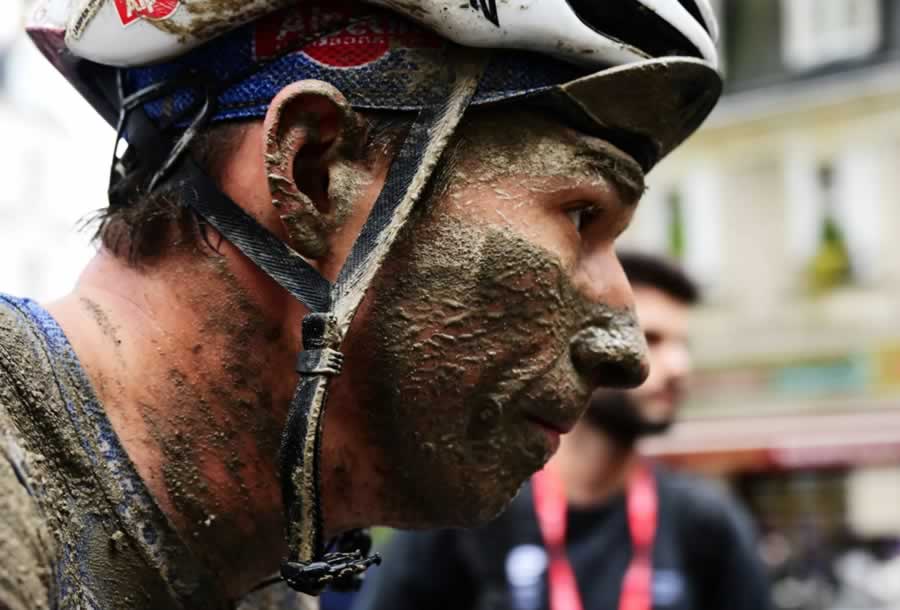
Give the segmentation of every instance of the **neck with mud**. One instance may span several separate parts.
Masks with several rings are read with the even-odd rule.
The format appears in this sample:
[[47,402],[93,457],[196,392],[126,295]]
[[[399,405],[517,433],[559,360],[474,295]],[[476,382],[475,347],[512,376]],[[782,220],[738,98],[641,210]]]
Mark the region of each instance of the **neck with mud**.
[[277,569],[285,554],[282,506],[276,466],[278,448],[289,402],[297,380],[292,366],[300,340],[298,330],[302,312],[296,303],[239,257],[194,251],[174,253],[151,269],[133,269],[103,251],[89,265],[72,294],[48,307],[68,335],[120,440],[154,498],[190,550],[220,582],[230,596],[237,597]]

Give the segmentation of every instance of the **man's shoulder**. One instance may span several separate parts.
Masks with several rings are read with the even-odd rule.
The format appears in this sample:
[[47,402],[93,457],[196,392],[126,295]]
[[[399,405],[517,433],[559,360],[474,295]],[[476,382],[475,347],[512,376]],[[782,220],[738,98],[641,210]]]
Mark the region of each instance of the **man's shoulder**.
[[663,465],[656,465],[654,469],[654,473],[661,490],[681,499],[688,500],[707,500],[720,504],[728,495],[726,488],[713,480],[693,473],[673,470]]
[[696,475],[672,471],[662,468],[657,471],[661,500],[668,508],[669,516],[676,525],[679,536],[688,547],[697,549],[704,556],[711,552],[716,553],[727,547],[751,548],[756,538],[756,531],[751,516],[723,484]]
[[723,484],[696,475],[672,472],[660,467],[657,476],[660,487],[661,517],[674,525],[674,543],[685,563],[686,575],[704,602],[695,604],[699,608],[741,608],[764,609],[770,607],[765,571],[758,554],[756,530],[749,514]]
[[24,445],[21,441],[21,432],[15,424],[18,414],[26,411],[29,398],[33,393],[26,380],[35,368],[34,353],[36,339],[28,321],[20,306],[23,302],[0,294],[0,460],[15,466],[25,460],[20,454]]
[[71,376],[62,373],[71,369],[73,360],[66,348],[68,344],[61,329],[46,310],[34,301],[11,297],[0,292],[0,404],[0,409],[5,406],[11,417],[17,417],[21,405],[25,403],[45,409],[60,382],[68,382]]
[[[53,583],[53,569],[56,546],[45,519],[33,495],[32,488],[34,481],[29,474],[21,453],[22,449],[11,432],[0,424],[0,576],[0,607],[12,610],[38,609],[49,608]],[[0,421],[4,417],[0,409]]]
[[15,413],[22,411],[30,392],[25,373],[34,366],[37,338],[26,313],[29,302],[0,294],[0,573],[7,577],[0,580],[0,608],[45,608],[49,602],[55,544],[35,496],[36,486],[41,486],[30,470],[26,444],[14,417]]
[[28,300],[11,297],[0,293],[0,384],[4,383],[4,372],[7,377],[11,377],[15,371],[28,370],[28,365],[32,365],[37,353],[35,349],[39,342],[37,331],[33,318],[29,314],[30,310],[34,308],[35,304]]
[[672,471],[664,467],[655,469],[661,497],[666,498],[674,509],[682,511],[688,516],[694,517],[698,521],[710,524],[741,525],[747,520],[746,513],[726,487],[718,482],[690,473]]
[[27,299],[16,297],[0,292],[0,336],[13,336],[27,331],[27,321],[28,317],[27,312],[34,306],[34,302]]
[[0,434],[9,433],[11,422],[18,421],[36,404],[46,399],[46,381],[53,374],[46,341],[42,340],[39,327],[30,313],[30,309],[36,307],[35,303],[22,299],[15,299],[0,293]]

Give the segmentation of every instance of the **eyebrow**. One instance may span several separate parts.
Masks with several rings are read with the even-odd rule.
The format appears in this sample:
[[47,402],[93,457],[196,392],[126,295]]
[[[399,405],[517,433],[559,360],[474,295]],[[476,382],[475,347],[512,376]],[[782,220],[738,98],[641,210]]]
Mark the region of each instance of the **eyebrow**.
[[645,174],[640,165],[631,157],[606,141],[576,133],[576,155],[587,160],[591,163],[602,176],[611,182],[618,192],[624,204],[631,207],[636,205],[646,189]]

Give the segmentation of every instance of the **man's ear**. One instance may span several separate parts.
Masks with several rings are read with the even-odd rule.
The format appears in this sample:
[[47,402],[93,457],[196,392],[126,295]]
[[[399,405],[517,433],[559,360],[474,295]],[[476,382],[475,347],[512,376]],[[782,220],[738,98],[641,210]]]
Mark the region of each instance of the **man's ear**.
[[289,244],[303,256],[319,259],[329,252],[329,235],[348,217],[357,193],[359,180],[351,179],[360,169],[347,166],[361,157],[366,138],[366,123],[337,89],[325,82],[305,79],[285,87],[271,102],[264,122],[266,174],[273,205],[277,208],[288,235]]

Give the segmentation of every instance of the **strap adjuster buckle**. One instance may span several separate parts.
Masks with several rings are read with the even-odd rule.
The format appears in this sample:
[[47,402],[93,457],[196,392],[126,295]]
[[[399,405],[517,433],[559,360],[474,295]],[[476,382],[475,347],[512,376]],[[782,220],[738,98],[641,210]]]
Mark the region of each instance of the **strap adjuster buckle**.
[[296,371],[302,375],[318,375],[322,374],[333,375],[339,375],[342,369],[344,356],[342,352],[328,348],[323,349],[305,350],[299,353],[296,365]]

